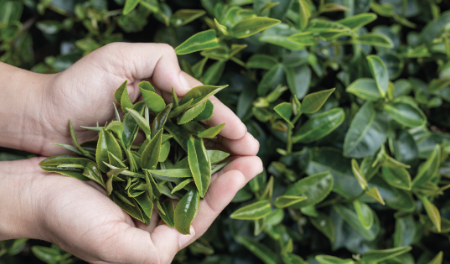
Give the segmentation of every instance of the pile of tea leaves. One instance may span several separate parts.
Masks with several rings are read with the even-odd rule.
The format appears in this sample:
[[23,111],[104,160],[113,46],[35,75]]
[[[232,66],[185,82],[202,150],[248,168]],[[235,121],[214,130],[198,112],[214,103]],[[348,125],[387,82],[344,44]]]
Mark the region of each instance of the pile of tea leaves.
[[[127,91],[126,81],[115,91],[115,97],[124,114],[122,118],[114,103],[117,122],[113,121],[103,127],[82,127],[99,132],[98,140],[89,141],[79,144],[72,124],[69,120],[70,132],[75,146],[54,143],[79,154],[78,156],[60,155],[47,158],[40,163],[42,169],[85,181],[92,180],[105,188],[109,197],[119,206],[132,217],[146,224],[150,223],[154,204],[156,204],[159,215],[168,226],[174,227],[182,234],[190,234],[190,225],[198,211],[200,199],[204,198],[209,186],[212,175],[226,165],[229,153],[218,150],[206,149],[205,141],[215,139],[225,124],[207,128],[200,122],[210,119],[215,105],[207,98],[227,87],[221,86],[204,85],[193,88],[180,100],[172,90],[173,103],[167,104],[148,81],[139,82],[139,88],[145,100],[132,104]],[[145,136],[144,140],[135,140],[141,130]],[[173,207],[172,199],[179,200],[177,207]]]

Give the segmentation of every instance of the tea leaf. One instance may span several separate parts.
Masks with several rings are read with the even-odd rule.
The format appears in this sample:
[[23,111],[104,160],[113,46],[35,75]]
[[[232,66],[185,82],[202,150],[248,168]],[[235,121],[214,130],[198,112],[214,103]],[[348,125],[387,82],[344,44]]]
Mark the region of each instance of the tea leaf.
[[163,130],[159,130],[146,147],[142,153],[142,164],[144,168],[148,169],[152,169],[156,168],[161,148],[162,140]]
[[230,215],[230,218],[234,219],[247,220],[255,220],[260,219],[270,214],[272,210],[270,204],[270,202],[266,200],[262,200],[264,201],[259,201],[249,205],[240,208],[234,212]]
[[364,78],[360,78],[355,81],[349,86],[346,89],[346,91],[355,95],[365,100],[371,101],[375,101],[381,98],[381,96],[378,90],[376,83],[373,79]]
[[204,85],[202,86],[198,86],[193,88],[187,92],[183,98],[181,99],[180,104],[184,104],[193,99],[193,101],[190,106],[192,107],[193,106],[198,104],[202,102],[211,96],[219,92],[228,86],[229,85],[219,86],[208,85]]
[[127,15],[128,14],[132,11],[134,10],[141,0],[126,0],[125,5],[123,11],[123,15]]
[[225,123],[219,125],[212,127],[211,127],[203,131],[199,132],[198,132],[197,136],[201,138],[205,138],[212,139],[216,137],[218,135],[225,125]]
[[427,214],[435,227],[439,233],[441,230],[441,217],[439,211],[434,204],[430,202],[427,198],[423,196],[419,196],[419,197],[423,204],[427,213]]
[[292,208],[299,208],[308,206],[316,204],[323,200],[330,192],[333,186],[333,178],[331,174],[327,172],[323,172],[318,174],[312,175],[302,179],[289,186],[283,193],[284,196],[302,196],[308,198],[303,201],[290,206]]
[[307,199],[306,197],[300,196],[289,196],[284,195],[277,197],[274,203],[275,206],[279,208],[283,208],[288,207],[292,205]]
[[194,121],[203,121],[208,120],[212,117],[214,108],[214,104],[209,99],[205,101],[206,104],[204,110],[198,115],[192,120]]
[[373,216],[373,212],[367,204],[358,201],[354,201],[353,204],[356,212],[361,223],[364,228],[368,230],[372,227],[374,220]]
[[299,142],[306,143],[312,142],[319,139],[324,137],[329,134],[342,124],[345,118],[345,111],[341,108],[336,108],[329,111],[316,115],[303,124],[300,129],[296,131],[293,137],[293,142],[295,143]]
[[370,13],[366,13],[362,14],[359,14],[351,17],[347,17],[343,19],[336,21],[340,24],[350,28],[353,30],[364,26],[376,20],[377,16],[376,14]]
[[384,63],[378,56],[374,55],[366,56],[369,63],[369,67],[376,83],[379,92],[382,97],[385,97],[386,93],[388,89],[389,77],[387,69],[385,64]]
[[413,187],[419,186],[424,184],[430,180],[437,172],[439,167],[440,161],[440,148],[437,144],[432,152],[428,157],[426,161],[419,166],[418,172],[412,183]]
[[205,148],[202,140],[198,140],[191,137],[187,144],[188,155],[189,167],[191,171],[196,185],[199,191],[200,197],[204,197],[209,186],[211,178],[211,166],[208,155]]
[[206,106],[206,101],[203,101],[205,102],[196,105],[187,110],[178,120],[178,123],[179,125],[187,123],[191,121],[195,118],[201,113],[202,113]]
[[378,263],[383,261],[386,260],[394,258],[396,256],[398,256],[410,251],[413,248],[409,247],[397,247],[399,248],[394,248],[383,250],[372,250],[365,252],[362,256],[363,261],[366,263]]
[[304,113],[309,114],[317,112],[321,108],[328,98],[335,90],[335,88],[332,89],[326,90],[325,90],[307,95],[303,100],[301,106],[301,111]]
[[187,192],[179,202],[175,208],[174,217],[174,224],[176,229],[182,234],[190,234],[190,226],[194,218],[198,211],[199,207],[200,196],[198,190],[193,188]]
[[328,238],[332,241],[336,240],[335,239],[335,231],[333,223],[329,217],[322,213],[320,213],[315,217],[311,217],[309,218],[312,224],[321,232]]
[[408,172],[405,168],[392,168],[387,166],[383,166],[382,169],[382,176],[385,181],[392,186],[398,188],[407,190],[411,190],[411,186],[412,187],[410,174]]
[[122,157],[122,150],[120,146],[117,142],[115,138],[109,132],[104,129],[103,128],[100,132],[99,138],[97,143],[96,160],[98,166],[101,171],[105,173],[109,171],[109,168],[103,163],[105,162],[109,163],[109,159],[108,152],[110,152],[117,157]]
[[252,35],[257,33],[267,28],[277,24],[281,22],[279,20],[265,17],[251,17],[253,18],[248,18],[240,21],[230,30],[228,35],[231,37],[238,38],[245,38]]
[[173,203],[169,200],[164,201],[160,203],[157,199],[158,209],[158,211],[161,218],[168,226],[173,227],[175,226],[175,222],[174,218],[175,214]]
[[207,30],[198,33],[192,36],[184,42],[179,45],[179,46],[175,48],[175,52],[179,55],[182,55],[187,54],[206,49],[216,48],[220,46],[216,37],[216,35],[215,30]]
[[362,158],[372,154],[380,148],[380,147],[385,141],[387,137],[387,128],[388,124],[386,118],[383,114],[376,112],[372,102],[366,102],[360,109],[351,123],[348,131],[345,137],[344,146],[344,156],[355,158]]
[[408,103],[398,102],[392,102],[394,103],[385,104],[384,109],[392,118],[401,124],[410,127],[416,127],[423,126],[427,122],[426,117],[422,111],[417,107],[413,105]]

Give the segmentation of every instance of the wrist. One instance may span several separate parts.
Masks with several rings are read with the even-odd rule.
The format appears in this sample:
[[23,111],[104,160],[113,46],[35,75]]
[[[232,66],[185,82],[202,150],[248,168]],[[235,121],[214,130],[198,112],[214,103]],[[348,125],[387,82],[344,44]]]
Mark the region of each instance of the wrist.
[[0,146],[10,148],[19,149],[39,154],[44,140],[44,135],[41,123],[45,121],[40,114],[40,104],[45,93],[46,87],[51,81],[54,75],[49,75],[39,74],[24,70],[2,63],[0,63],[0,90],[3,94],[0,98]]
[[38,238],[42,239],[41,225],[42,221],[42,211],[39,207],[42,199],[41,191],[36,191],[39,189],[38,184],[42,179],[43,175],[35,172],[38,167],[39,158],[31,158],[33,159],[8,162],[4,161],[0,163],[0,191],[0,241],[4,240],[20,238]]

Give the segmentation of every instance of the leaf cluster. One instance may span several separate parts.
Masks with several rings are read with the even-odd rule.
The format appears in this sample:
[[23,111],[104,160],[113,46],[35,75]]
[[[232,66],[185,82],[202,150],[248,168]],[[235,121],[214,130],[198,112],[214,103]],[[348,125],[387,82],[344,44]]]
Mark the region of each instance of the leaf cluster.
[[[205,140],[210,140],[216,137],[225,124],[210,128],[206,128],[198,122],[207,120],[212,117],[214,106],[208,98],[226,87],[224,86],[200,86],[192,88],[180,101],[173,91],[173,102],[168,105],[148,81],[139,82],[139,88],[145,100],[133,104],[128,95],[126,80],[116,91],[114,95],[124,114],[122,118],[114,104],[117,120],[101,126],[83,128],[99,132],[98,139],[81,143],[78,142],[72,123],[68,124],[75,147],[63,144],[56,144],[80,155],[81,156],[60,155],[47,158],[39,164],[43,170],[75,178],[84,181],[92,180],[104,188],[109,196],[118,206],[132,217],[148,225],[151,219],[154,205],[157,206],[159,216],[169,227],[175,227],[181,234],[189,234],[191,223],[198,211],[200,199],[205,197],[213,174],[225,166],[228,162],[223,162],[230,154],[218,150],[206,149]],[[136,138],[141,130],[144,135],[144,140],[140,142]],[[171,199],[180,200],[175,209]]]

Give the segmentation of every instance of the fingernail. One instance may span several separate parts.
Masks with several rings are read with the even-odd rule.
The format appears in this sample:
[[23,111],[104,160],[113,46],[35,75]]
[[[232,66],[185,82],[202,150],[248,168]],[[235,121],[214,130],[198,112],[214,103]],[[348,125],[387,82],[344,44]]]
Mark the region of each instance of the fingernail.
[[183,88],[185,90],[190,90],[189,84],[186,79],[183,73],[184,72],[180,72],[179,77],[180,83],[182,87],[180,88]]
[[179,234],[179,243],[180,249],[185,247],[195,236],[195,231],[193,227],[191,225],[190,230],[190,234],[188,235]]

